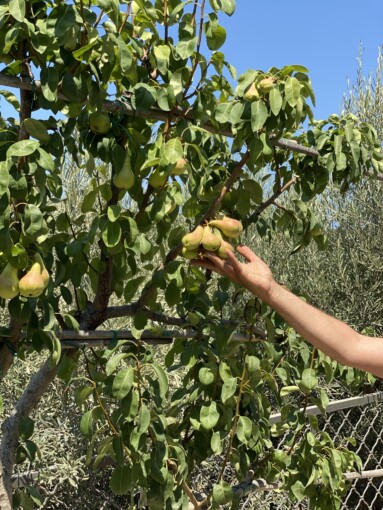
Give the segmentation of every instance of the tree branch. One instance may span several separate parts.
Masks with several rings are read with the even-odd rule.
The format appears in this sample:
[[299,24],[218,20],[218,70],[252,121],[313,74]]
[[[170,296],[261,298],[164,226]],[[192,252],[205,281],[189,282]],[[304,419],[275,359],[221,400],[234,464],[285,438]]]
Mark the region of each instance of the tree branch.
[[52,368],[50,359],[48,359],[40,368],[31,379],[24,392],[16,404],[15,408],[11,415],[6,419],[2,425],[2,439],[0,449],[1,470],[0,475],[0,506],[1,510],[12,510],[12,479],[13,469],[19,436],[19,423],[22,418],[28,416],[37,405],[50,384],[56,376],[57,370],[57,366]]
[[[117,101],[108,101],[106,100],[102,102],[102,109],[109,112],[120,112],[125,115],[130,116],[137,116],[141,118],[152,120],[167,121],[169,112],[165,112],[159,109],[153,108],[137,112],[131,105],[125,102]],[[270,141],[271,145],[294,152],[306,154],[314,159],[318,158],[319,152],[312,148],[304,146],[293,141],[282,138],[278,139],[271,136]],[[5,75],[0,72],[0,84],[8,87],[28,90],[32,90],[32,81],[29,79],[22,79]],[[214,134],[229,137],[235,136],[230,129],[219,129],[207,123],[200,127]],[[192,122],[195,120],[191,113],[186,113],[190,110],[179,107],[175,107],[172,111],[172,116],[184,118]],[[35,91],[41,93],[41,82],[36,80],[34,84]],[[59,99],[68,100],[59,90],[58,95]],[[380,179],[383,180],[383,174]]]

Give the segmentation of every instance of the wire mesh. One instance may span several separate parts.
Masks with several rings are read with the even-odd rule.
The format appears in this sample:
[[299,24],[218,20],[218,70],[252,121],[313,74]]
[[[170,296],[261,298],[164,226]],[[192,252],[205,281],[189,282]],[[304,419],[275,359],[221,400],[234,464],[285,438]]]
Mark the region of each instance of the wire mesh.
[[[318,421],[321,429],[329,434],[336,444],[342,443],[350,437],[354,438],[356,442],[355,448],[349,444],[348,448],[355,451],[362,460],[362,471],[372,471],[370,478],[356,479],[352,482],[348,491],[342,502],[341,510],[383,510],[383,478],[381,474],[375,477],[373,472],[383,467],[383,418],[382,407],[383,391],[356,399],[348,399],[332,402],[329,411],[325,415],[321,415],[313,409],[311,414],[318,414]],[[307,500],[297,504],[291,501],[286,493],[273,491],[251,494],[241,505],[241,510],[248,510],[256,508],[262,510],[309,510],[309,504]],[[280,440],[279,447],[284,443],[285,437]],[[277,415],[274,420],[279,420]]]

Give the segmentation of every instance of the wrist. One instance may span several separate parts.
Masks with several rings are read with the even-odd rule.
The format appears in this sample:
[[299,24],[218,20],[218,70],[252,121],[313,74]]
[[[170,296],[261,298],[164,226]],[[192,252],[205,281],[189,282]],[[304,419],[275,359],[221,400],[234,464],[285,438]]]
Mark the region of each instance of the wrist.
[[259,297],[266,303],[270,306],[273,307],[274,304],[277,303],[281,292],[282,291],[284,290],[282,286],[276,281],[272,278],[271,278],[268,285],[263,291],[262,293],[259,293]]

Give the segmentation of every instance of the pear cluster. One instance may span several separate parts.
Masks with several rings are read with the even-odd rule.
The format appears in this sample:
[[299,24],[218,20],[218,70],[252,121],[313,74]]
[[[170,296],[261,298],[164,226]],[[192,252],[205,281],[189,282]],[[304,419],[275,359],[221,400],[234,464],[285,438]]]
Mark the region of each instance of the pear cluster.
[[228,239],[238,238],[244,229],[241,222],[235,219],[224,216],[224,218],[212,220],[205,225],[199,225],[191,232],[182,238],[182,246],[183,244],[182,255],[187,259],[193,259],[203,255],[203,250],[215,252],[221,259],[227,259],[227,250],[234,252],[234,249]]
[[276,79],[272,77],[267,77],[262,79],[258,82],[253,82],[247,89],[243,96],[246,101],[251,102],[255,101],[259,99],[261,95],[266,95],[273,89],[275,85]]
[[46,268],[40,255],[37,253],[34,257],[34,261],[31,267],[23,277],[19,281],[18,274],[18,270],[9,263],[5,267],[0,275],[0,297],[6,299],[11,299],[19,294],[25,297],[36,297],[40,296],[48,285],[50,277]]

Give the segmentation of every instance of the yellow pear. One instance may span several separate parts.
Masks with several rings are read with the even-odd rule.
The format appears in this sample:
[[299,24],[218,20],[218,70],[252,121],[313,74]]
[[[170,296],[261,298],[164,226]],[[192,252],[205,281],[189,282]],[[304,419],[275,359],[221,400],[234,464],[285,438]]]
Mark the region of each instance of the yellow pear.
[[238,238],[243,231],[243,227],[240,221],[235,219],[224,216],[221,220],[213,220],[209,222],[209,225],[213,227],[217,227],[226,237],[231,238]]
[[258,85],[258,89],[263,93],[265,93],[265,94],[269,92],[274,88],[275,80],[274,78],[270,77],[269,77],[261,80]]
[[217,255],[222,259],[226,260],[228,257],[226,252],[229,250],[233,252],[234,254],[234,249],[232,245],[228,242],[222,239],[221,244],[218,250],[217,251]]
[[135,180],[135,176],[132,170],[131,165],[130,156],[126,156],[122,169],[118,173],[114,175],[113,180],[114,185],[118,188],[127,190],[131,188],[134,184]]
[[209,226],[203,226],[203,231],[201,243],[205,250],[210,251],[216,251],[219,247],[221,243],[221,238],[215,235]]
[[17,274],[17,269],[12,266],[12,265],[8,263],[0,275],[0,297],[6,299],[10,299],[18,295],[19,291],[19,282]]
[[41,276],[43,280],[44,284],[44,289],[48,286],[50,278],[50,277],[49,273],[44,264],[42,257],[37,253],[36,253],[34,257],[34,259],[38,264],[39,262],[41,272]]
[[164,186],[167,181],[168,177],[168,175],[164,173],[161,173],[157,167],[152,173],[149,178],[149,184],[154,188],[160,188]]
[[187,162],[184,158],[180,158],[175,165],[175,167],[171,170],[170,175],[180,175],[184,174],[187,168]]
[[243,96],[243,98],[247,101],[252,102],[259,99],[259,92],[255,83],[253,83],[247,90]]
[[199,224],[193,231],[188,234],[185,235],[182,239],[182,243],[184,247],[188,250],[193,250],[197,248],[200,244],[202,240],[203,231],[203,227]]
[[198,257],[199,253],[199,252],[198,248],[192,249],[188,249],[184,247],[183,246],[182,252],[182,256],[185,258],[190,260]]
[[19,284],[19,291],[22,296],[29,297],[37,297],[42,294],[45,288],[45,284],[42,275],[42,270],[41,266],[39,262],[33,262],[32,266],[28,272],[20,279]]

